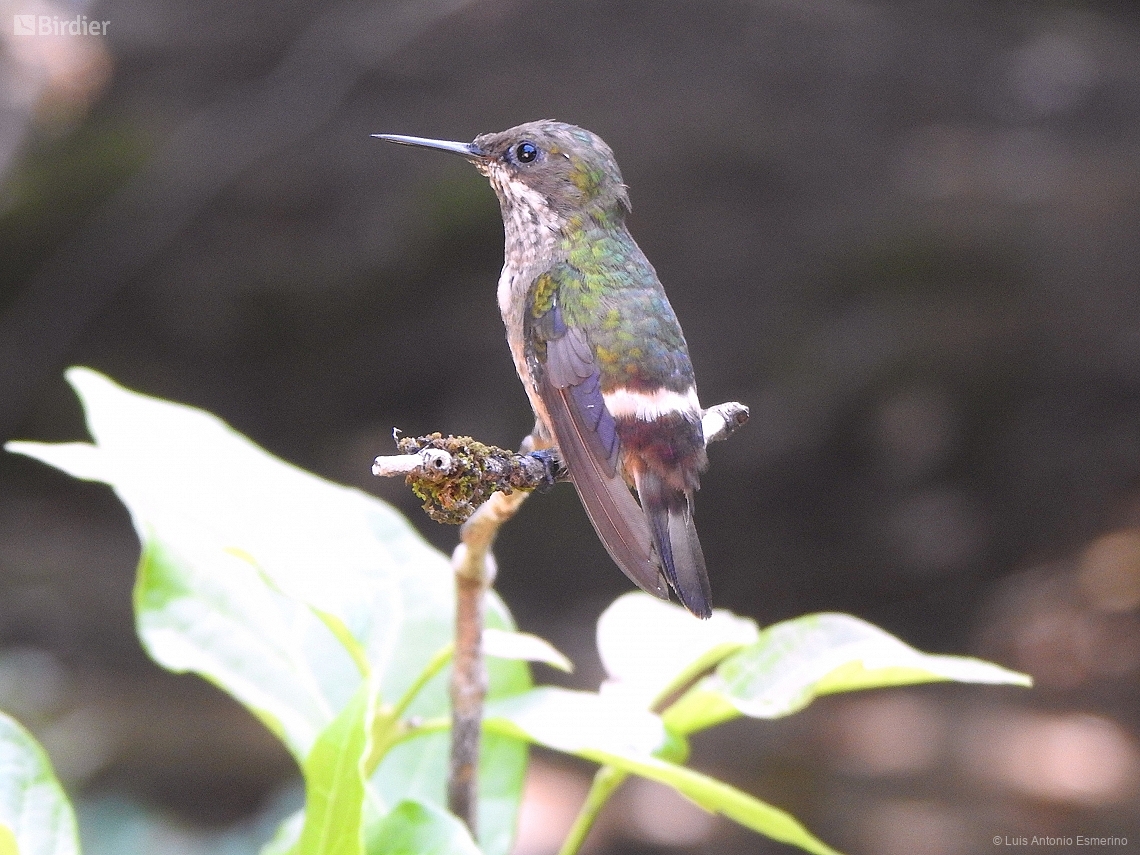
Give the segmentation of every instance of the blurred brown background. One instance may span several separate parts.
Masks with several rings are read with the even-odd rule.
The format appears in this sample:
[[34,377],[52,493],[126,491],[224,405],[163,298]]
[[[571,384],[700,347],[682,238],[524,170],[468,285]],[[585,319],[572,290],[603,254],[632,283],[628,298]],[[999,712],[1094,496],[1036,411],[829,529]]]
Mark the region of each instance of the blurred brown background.
[[[820,609],[853,612],[928,650],[982,655],[1035,675],[1034,691],[939,686],[828,699],[785,722],[741,722],[697,739],[694,762],[798,814],[819,836],[852,855],[991,853],[1021,836],[1073,837],[1048,851],[1121,852],[1140,845],[1140,10],[1131,2],[882,2],[839,0],[617,4],[601,2],[223,2],[0,0],[0,430],[4,438],[81,439],[85,429],[61,369],[85,363],[136,389],[209,408],[280,456],[393,501],[438,546],[449,551],[456,533],[427,522],[404,487],[370,477],[370,458],[391,449],[390,430],[462,432],[511,447],[531,428],[531,416],[508,355],[493,294],[502,252],[498,206],[485,181],[459,159],[384,146],[372,131],[464,139],[539,117],[559,118],[594,129],[615,148],[635,204],[630,226],[661,275],[687,333],[705,404],[735,399],[752,405],[753,423],[712,452],[698,513],[717,603],[766,623]],[[74,482],[26,459],[0,454],[0,705],[37,730],[80,804],[87,853],[252,853],[298,796],[291,761],[244,711],[195,678],[167,676],[144,658],[131,629],[130,590],[137,547],[126,514],[106,489]],[[569,487],[531,502],[500,539],[500,589],[524,628],[551,638],[579,663],[572,685],[596,687],[593,621],[628,583],[605,556]],[[649,784],[629,784],[595,835],[593,852],[791,852],[704,815]],[[583,791],[589,769],[543,754],[532,779],[519,855],[554,852],[556,831]],[[15,13],[109,20],[108,36],[14,36]],[[1127,836],[1129,846],[1076,846],[1076,836]]]

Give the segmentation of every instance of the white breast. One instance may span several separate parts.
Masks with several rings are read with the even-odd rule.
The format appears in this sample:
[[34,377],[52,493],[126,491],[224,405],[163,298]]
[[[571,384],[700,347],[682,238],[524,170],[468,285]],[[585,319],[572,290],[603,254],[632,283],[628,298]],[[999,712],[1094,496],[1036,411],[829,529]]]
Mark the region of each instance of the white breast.
[[545,410],[534,388],[526,361],[523,333],[526,292],[534,278],[545,270],[555,258],[558,250],[560,229],[559,222],[542,195],[522,182],[512,178],[503,167],[493,164],[488,167],[487,174],[499,198],[504,220],[505,246],[505,262],[498,282],[497,299],[506,330],[507,338],[518,375],[522,381],[539,422],[544,424],[548,422]]

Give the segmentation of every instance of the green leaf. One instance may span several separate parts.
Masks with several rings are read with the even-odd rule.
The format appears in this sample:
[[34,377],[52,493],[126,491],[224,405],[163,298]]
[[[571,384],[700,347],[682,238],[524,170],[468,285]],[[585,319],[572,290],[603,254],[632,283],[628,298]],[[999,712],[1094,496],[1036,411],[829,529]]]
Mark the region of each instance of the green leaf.
[[666,784],[710,812],[720,813],[751,829],[819,855],[836,855],[835,851],[816,838],[788,814],[725,783],[654,755],[667,749],[668,735],[657,716],[618,698],[541,686],[520,696],[487,705],[484,728],[495,733],[521,736],[540,744],[596,762],[630,774],[636,774]]
[[49,758],[33,737],[18,722],[0,713],[0,855],[78,855],[79,847],[75,816],[69,801],[54,774]]
[[597,643],[600,657],[609,677],[604,687],[605,693],[621,693],[632,704],[648,709],[659,699],[680,687],[733,652],[756,641],[760,632],[754,620],[739,617],[726,610],[716,609],[707,621],[694,620],[685,609],[639,592],[632,592],[616,599],[600,617],[597,626]]
[[256,568],[222,550],[206,557],[191,544],[181,544],[152,529],[144,544],[135,589],[136,625],[145,648],[156,661],[173,671],[198,673],[238,699],[271,729],[302,764],[320,732],[334,720],[339,709],[346,705],[362,679],[349,654],[312,609],[267,585]]
[[778,841],[794,845],[816,855],[839,855],[839,853],[814,836],[791,815],[728,784],[691,769],[659,758],[609,754],[605,752],[587,751],[580,755],[596,762],[666,784],[707,811],[721,814],[748,828]]
[[669,737],[659,717],[620,698],[547,686],[542,686],[516,696],[488,703],[484,715],[485,727],[495,733],[518,736],[563,752],[579,754],[587,750],[647,756],[664,748]]
[[[398,700],[415,682],[435,653],[452,640],[455,586],[448,558],[431,547],[388,505],[362,492],[325,481],[271,456],[207,412],[131,392],[89,369],[72,368],[66,374],[83,401],[94,444],[9,443],[7,449],[41,459],[80,478],[108,482],[128,508],[143,547],[135,593],[137,627],[144,646],[154,659],[171,670],[196,672],[236,697],[282,739],[300,765],[359,689],[366,671],[380,689],[376,704]],[[480,822],[488,855],[505,855],[510,846],[521,793],[527,746],[519,739],[497,738],[484,743]],[[407,797],[445,805],[447,735],[403,742],[384,757],[370,781],[380,813]],[[489,661],[489,698],[514,695],[531,687],[529,672],[524,662],[500,659]],[[446,670],[419,690],[406,712],[428,719],[448,713]],[[508,611],[493,593],[487,603],[488,626],[514,630]]]
[[363,855],[362,827],[366,794],[366,782],[361,767],[365,755],[374,711],[375,687],[366,681],[329,727],[323,730],[303,764],[306,793],[305,819],[296,853],[307,855]]
[[549,642],[538,636],[529,633],[513,632],[492,628],[486,628],[483,633],[484,652],[487,656],[506,659],[541,662],[568,673],[573,672],[573,663]]
[[[528,744],[518,737],[484,734],[481,743],[479,775],[479,844],[488,855],[508,852],[512,844],[528,755]],[[450,743],[450,732],[439,732],[398,743],[387,755],[372,781],[382,795],[385,806],[409,798],[446,807],[446,783]],[[448,669],[428,683],[408,708],[413,719],[431,719],[448,714],[447,682],[450,674]],[[514,679],[520,664],[511,660],[489,659],[487,665],[490,686],[499,686],[499,692],[487,695],[491,702],[496,697],[511,697],[529,688],[529,676],[525,683]]]
[[826,613],[810,615],[772,625],[761,633],[760,640],[726,659],[716,670],[664,713],[665,725],[678,733],[689,734],[740,715],[761,718],[774,718],[797,712],[820,695],[864,689],[943,681],[1030,686],[1030,677],[975,658],[922,653],[876,626],[849,615]]
[[407,800],[399,803],[371,832],[366,851],[368,855],[482,855],[471,837],[465,825],[453,815],[430,803]]
[[19,855],[19,850],[14,833],[7,825],[0,823],[0,855]]

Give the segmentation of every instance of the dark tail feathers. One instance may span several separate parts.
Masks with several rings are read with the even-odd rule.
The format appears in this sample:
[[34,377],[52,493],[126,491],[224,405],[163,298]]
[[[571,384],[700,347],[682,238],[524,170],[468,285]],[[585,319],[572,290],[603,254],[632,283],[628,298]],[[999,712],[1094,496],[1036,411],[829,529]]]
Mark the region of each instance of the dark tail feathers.
[[666,484],[656,474],[644,472],[636,480],[638,494],[666,578],[684,606],[698,618],[706,619],[711,616],[711,591],[704,558],[693,520],[692,494],[676,490]]

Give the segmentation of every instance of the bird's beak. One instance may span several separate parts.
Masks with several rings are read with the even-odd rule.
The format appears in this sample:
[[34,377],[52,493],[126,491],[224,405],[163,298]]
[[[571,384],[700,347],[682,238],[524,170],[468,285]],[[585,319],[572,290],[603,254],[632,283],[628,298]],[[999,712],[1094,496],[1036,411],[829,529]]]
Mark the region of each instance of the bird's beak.
[[398,144],[430,148],[451,152],[472,160],[479,160],[488,156],[481,148],[475,144],[391,134],[375,134],[371,136]]

